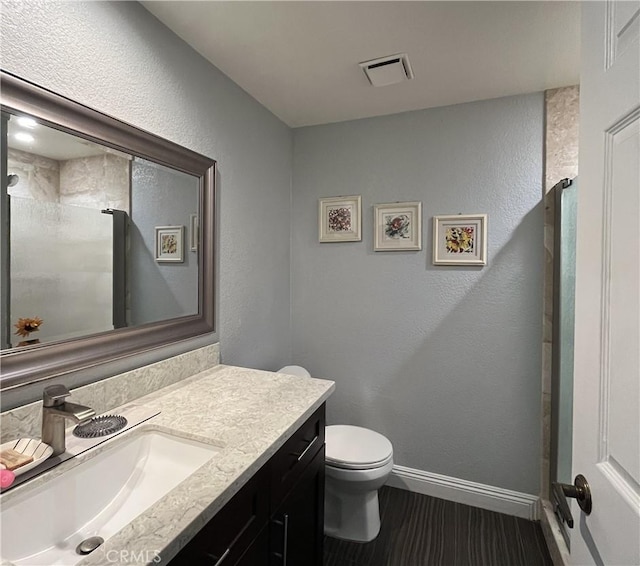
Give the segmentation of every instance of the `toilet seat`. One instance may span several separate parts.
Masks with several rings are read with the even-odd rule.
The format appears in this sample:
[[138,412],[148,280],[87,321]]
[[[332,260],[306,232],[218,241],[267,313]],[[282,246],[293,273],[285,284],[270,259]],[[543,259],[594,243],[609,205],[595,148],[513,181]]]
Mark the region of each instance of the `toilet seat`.
[[374,431],[365,428],[349,425],[333,425],[326,427],[325,438],[326,453],[325,457],[327,465],[337,468],[355,470],[364,470],[384,467],[393,459],[393,452],[391,442],[384,436]]
[[332,460],[326,460],[326,466],[338,469],[358,471],[367,470],[373,470],[385,467],[389,463],[393,461],[392,454],[389,457],[382,461],[365,464],[356,464],[349,462],[343,462]]

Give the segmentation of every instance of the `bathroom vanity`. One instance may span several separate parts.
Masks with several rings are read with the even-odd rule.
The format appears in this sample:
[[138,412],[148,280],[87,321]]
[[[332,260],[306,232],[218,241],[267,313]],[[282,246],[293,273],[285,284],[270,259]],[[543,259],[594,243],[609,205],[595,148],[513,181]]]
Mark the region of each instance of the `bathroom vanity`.
[[[136,407],[156,415],[127,431],[0,495],[3,517],[30,497],[43,519],[28,526],[23,521],[14,521],[15,529],[2,529],[2,564],[54,563],[48,558],[53,549],[65,554],[63,563],[91,566],[130,562],[133,555],[137,563],[182,565],[321,565],[323,536],[325,400],[332,394],[334,382],[312,378],[305,379],[252,369],[218,365],[151,393],[124,402],[127,390],[158,380],[173,359],[149,366],[135,381],[123,381],[122,375],[72,391],[71,398],[117,414],[119,409]],[[124,459],[118,460],[136,438],[160,436],[179,445],[193,444],[199,448],[209,447],[210,455],[164,495],[134,513],[114,528],[113,519],[136,499],[138,472],[127,473]],[[181,469],[182,458],[177,451],[151,465],[144,449],[138,453],[138,464],[133,467],[161,477],[175,475]],[[94,484],[74,480],[108,461],[109,476],[123,475],[124,489],[113,490],[104,483],[105,473],[94,473]],[[81,541],[96,535],[105,539],[103,544],[83,558],[73,551]],[[32,415],[35,422],[40,416],[41,403],[21,408],[18,416]],[[95,507],[88,517],[79,517],[88,505]],[[105,409],[103,404],[109,396],[114,403]],[[32,418],[28,416],[19,421],[21,427]],[[57,525],[53,535],[47,525]],[[3,415],[9,424],[14,417]],[[60,483],[74,486],[60,489]],[[58,505],[62,497],[68,504]]]
[[324,403],[285,443],[277,452],[171,562],[171,566],[190,566],[194,564],[235,564],[248,566],[271,565],[322,565],[324,486],[324,444],[325,408]]

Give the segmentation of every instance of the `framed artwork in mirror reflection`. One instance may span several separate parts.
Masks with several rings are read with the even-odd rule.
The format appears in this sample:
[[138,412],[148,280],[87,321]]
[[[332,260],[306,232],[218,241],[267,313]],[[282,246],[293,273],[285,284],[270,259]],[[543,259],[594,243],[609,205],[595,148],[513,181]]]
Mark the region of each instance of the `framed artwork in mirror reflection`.
[[356,196],[344,196],[320,198],[318,210],[319,216],[319,241],[323,243],[338,242],[361,241],[361,195]]
[[157,262],[183,262],[184,238],[184,226],[160,226],[155,228],[155,242],[156,256],[155,258]]

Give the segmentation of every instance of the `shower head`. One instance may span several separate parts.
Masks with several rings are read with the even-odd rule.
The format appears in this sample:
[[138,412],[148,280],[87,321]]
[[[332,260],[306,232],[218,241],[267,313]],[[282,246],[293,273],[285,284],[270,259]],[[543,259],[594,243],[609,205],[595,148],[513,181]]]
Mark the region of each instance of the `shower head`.
[[9,174],[7,177],[7,185],[8,187],[12,187],[16,185],[19,181],[19,176],[16,174]]

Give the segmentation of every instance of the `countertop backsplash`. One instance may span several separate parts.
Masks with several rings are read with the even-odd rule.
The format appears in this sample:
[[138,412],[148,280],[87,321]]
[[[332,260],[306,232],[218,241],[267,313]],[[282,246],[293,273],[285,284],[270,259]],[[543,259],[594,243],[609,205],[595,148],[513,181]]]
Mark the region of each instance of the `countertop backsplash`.
[[[76,388],[71,390],[71,401],[88,406],[95,410],[96,414],[100,414],[206,370],[214,367],[220,363],[219,345],[217,343],[191,351],[93,383]],[[0,443],[23,437],[39,438],[41,433],[41,400],[0,413]]]

